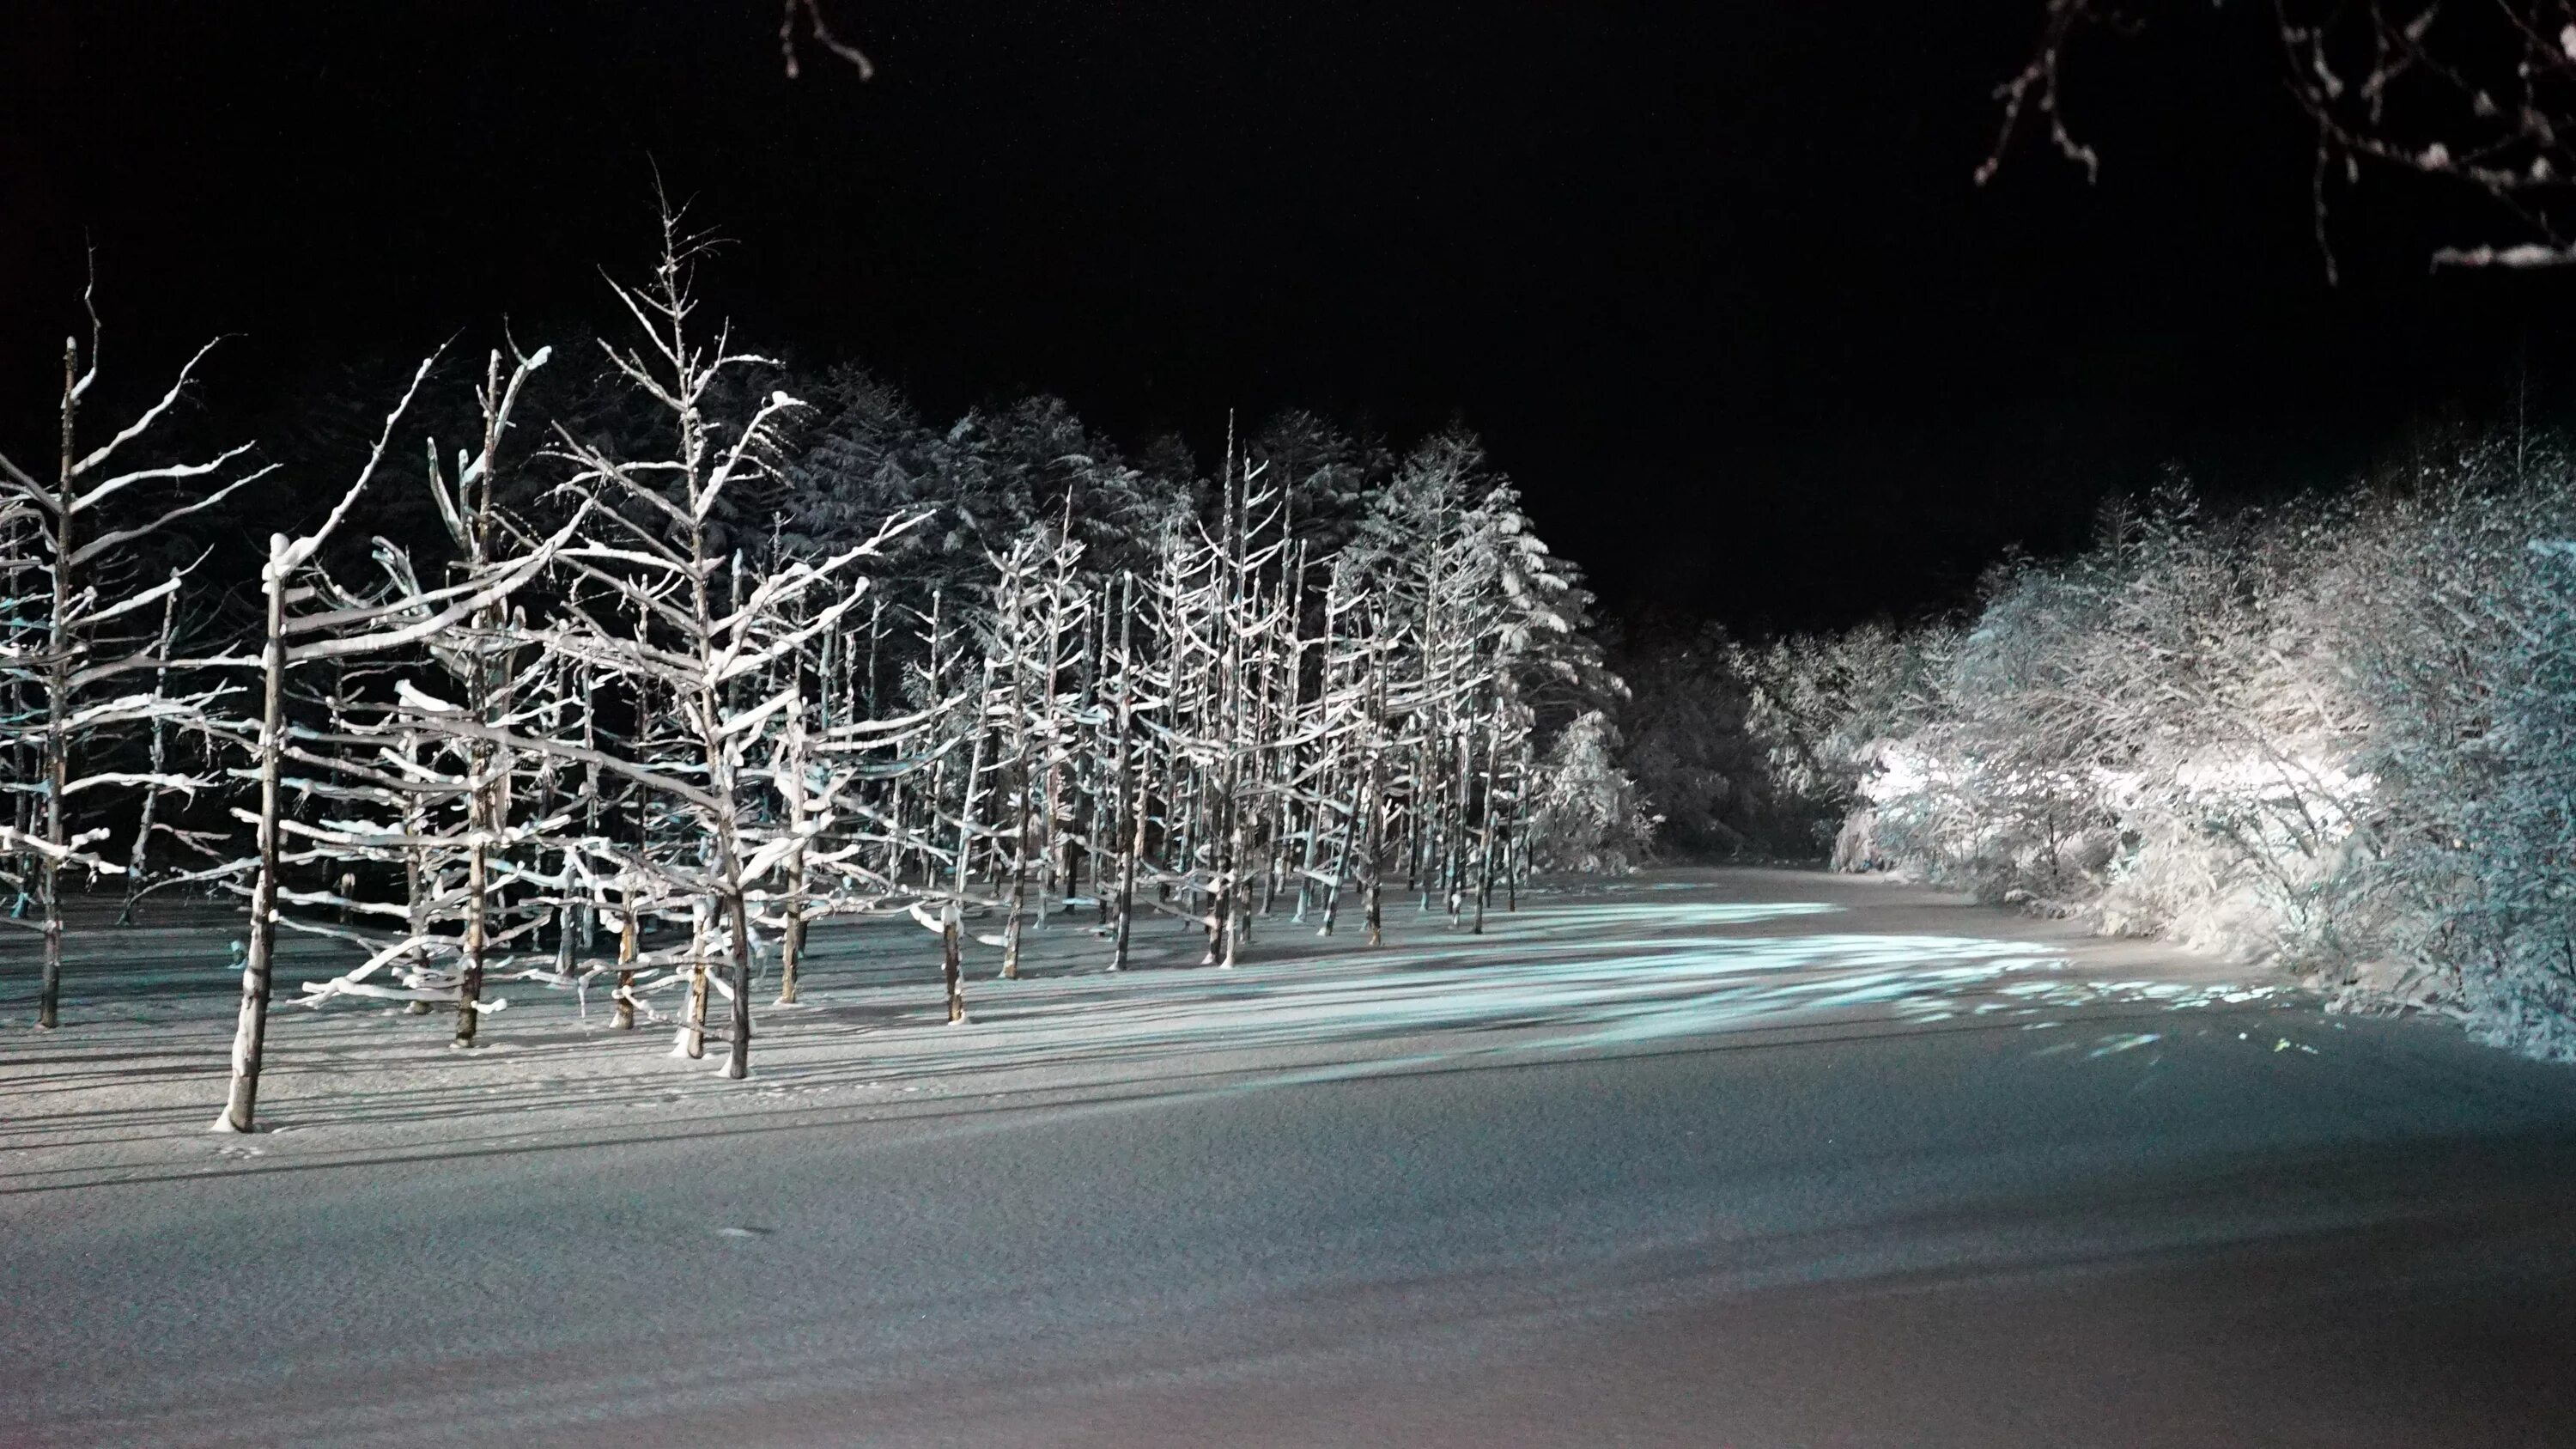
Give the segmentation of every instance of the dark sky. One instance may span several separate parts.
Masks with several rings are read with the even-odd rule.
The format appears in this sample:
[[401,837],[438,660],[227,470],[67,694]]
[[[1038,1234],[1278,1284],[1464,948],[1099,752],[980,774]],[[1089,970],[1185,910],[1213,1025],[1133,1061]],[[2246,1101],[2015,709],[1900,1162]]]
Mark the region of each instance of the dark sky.
[[180,0],[15,0],[0,61],[0,365],[13,441],[41,435],[53,348],[77,294],[81,237],[96,242],[114,367],[158,366],[205,333],[244,334],[210,371],[209,403],[254,411],[348,357],[402,354],[509,314],[527,336],[576,336],[606,301],[595,265],[633,269],[648,247],[650,163],[733,240],[713,290],[750,339],[806,362],[863,359],[943,415],[995,394],[1051,389],[1132,445],[1171,427],[1212,449],[1230,405],[1253,415],[1293,402],[1366,418],[1400,438],[1460,415],[1523,485],[1546,535],[1587,567],[1610,602],[1713,612],[1741,624],[1828,622],[1950,598],[2004,544],[2065,547],[2103,491],[2140,488],[2178,461],[2221,497],[2316,484],[2403,454],[2445,414],[2496,417],[2525,377],[2535,414],[2567,401],[2576,296],[2562,280],[2426,275],[2425,242],[2503,230],[2392,184],[2370,184],[2337,215],[2348,280],[2329,291],[2309,231],[2307,147],[2255,15],[2176,2],[2142,41],[2085,51],[2076,114],[2108,159],[2099,187],[2031,147],[1986,191],[1969,184],[1995,121],[1988,90],[2020,60],[2040,0],[1824,6],[1764,0],[1300,4],[835,0],[834,14],[882,63],[872,84],[818,60],[798,82],[780,74],[770,0],[463,0],[217,6]]

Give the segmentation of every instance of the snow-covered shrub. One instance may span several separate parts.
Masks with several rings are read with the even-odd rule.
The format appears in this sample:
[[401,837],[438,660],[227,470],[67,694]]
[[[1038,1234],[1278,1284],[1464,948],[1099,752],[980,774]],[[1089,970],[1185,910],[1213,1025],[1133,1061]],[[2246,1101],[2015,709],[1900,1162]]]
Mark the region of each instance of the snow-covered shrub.
[[2150,514],[2108,511],[2097,548],[2070,562],[1998,569],[1974,625],[1945,653],[1928,715],[1914,730],[1876,745],[1860,793],[1869,812],[1846,825],[1841,864],[1890,865],[1991,898],[2089,918],[2106,931],[2170,935],[2242,954],[2278,954],[2312,933],[2315,900],[2350,834],[2357,778],[2345,761],[2355,706],[2321,649],[2313,602],[2322,526],[2304,516],[2248,517],[2217,528],[2202,523],[2185,495],[2169,493]]
[[2576,736],[2576,512],[2576,481],[2559,461],[2533,473],[2501,449],[2467,459],[2412,498],[2387,505],[2354,531],[2331,578],[2346,626],[2338,643],[2372,717],[2361,759],[2376,781],[2371,853],[2356,860],[2348,893],[2371,908],[2356,920],[2354,954],[2419,963],[2445,980],[2488,1038],[2537,1054],[2576,1061]]
[[[2314,503],[2208,523],[2177,493],[2146,514],[2110,511],[2096,547],[2074,560],[1999,569],[1971,628],[1937,658],[1918,718],[1859,752],[1865,766],[1836,847],[1837,866],[1894,869],[2005,901],[2082,917],[2106,932],[2145,934],[2297,968],[2325,982],[2465,1007],[2487,1039],[2576,1061],[2576,478],[2559,458],[2536,466],[2528,449],[2486,448],[2369,498]],[[1810,779],[1814,765],[1790,758],[1774,763],[1784,786]],[[1848,704],[1845,737],[1867,726]]]
[[1573,719],[1559,734],[1534,773],[1528,843],[1531,863],[1538,869],[1617,874],[1629,871],[1645,850],[1652,828],[1632,779],[1617,765],[1618,734],[1602,711],[1592,710]]
[[2160,514],[2122,528],[2110,567],[2118,590],[2078,675],[2099,703],[2108,750],[2101,765],[2104,799],[2122,840],[2087,911],[2104,930],[2165,936],[2238,956],[2306,955],[2326,948],[2332,912],[2324,907],[2349,851],[2369,781],[2353,768],[2352,749],[2366,723],[2363,706],[2346,685],[2331,643],[2333,612],[2319,572],[2349,524],[2343,514],[2311,508],[2250,515],[2214,527],[2200,524],[2186,500],[2171,496]]
[[2076,678],[2092,638],[2103,631],[2114,596],[2103,570],[2083,560],[2073,567],[2001,570],[1989,580],[1987,603],[1973,626],[1948,653],[1934,688],[1931,714],[1920,725],[1874,749],[1875,771],[1861,789],[1872,810],[1870,852],[1927,879],[1996,900],[2060,903],[2082,895],[2083,865],[2099,855],[2102,836],[2117,829],[2102,773],[2125,753],[2103,712]]

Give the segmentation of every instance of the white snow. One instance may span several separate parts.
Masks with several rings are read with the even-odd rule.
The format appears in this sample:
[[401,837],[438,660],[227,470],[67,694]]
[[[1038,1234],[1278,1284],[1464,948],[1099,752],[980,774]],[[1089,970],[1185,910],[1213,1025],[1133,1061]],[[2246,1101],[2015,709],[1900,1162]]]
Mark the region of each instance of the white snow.
[[[1442,916],[1390,901],[1387,948],[1369,951],[1355,923],[1325,940],[1279,916],[1261,920],[1237,970],[1194,969],[1204,938],[1190,926],[1156,923],[1137,932],[1133,970],[1107,974],[1105,942],[1065,917],[1027,934],[1022,981],[996,982],[990,955],[969,956],[971,1025],[945,1024],[935,946],[905,917],[834,921],[816,929],[797,1010],[756,1009],[757,1086],[724,1080],[724,1008],[711,1009],[705,1061],[670,1060],[649,1029],[619,1032],[564,990],[538,992],[487,1025],[475,1051],[450,1050],[450,1012],[282,1013],[271,1017],[261,1123],[290,1139],[293,1156],[407,1149],[428,1144],[573,1142],[654,1131],[654,1121],[817,1107],[869,1110],[904,1096],[1112,1090],[1301,1079],[1500,1054],[1599,1053],[1705,1036],[1854,1026],[1875,1030],[2043,1029],[2072,1019],[2243,1005],[2279,991],[2195,958],[2166,956],[2146,975],[2120,946],[1881,881],[1787,874],[1648,882],[1528,896],[1517,914],[1494,910],[1483,937],[1449,931]],[[196,929],[82,933],[67,975],[80,1011],[35,1054],[21,1032],[0,1036],[0,1140],[21,1179],[85,1181],[204,1161],[203,1131],[223,1099],[232,979],[220,922]],[[329,942],[303,942],[280,963],[286,986],[346,969]],[[2133,1050],[2156,1032],[2102,1038],[2095,1057]],[[1784,899],[1742,900],[1745,878]]]

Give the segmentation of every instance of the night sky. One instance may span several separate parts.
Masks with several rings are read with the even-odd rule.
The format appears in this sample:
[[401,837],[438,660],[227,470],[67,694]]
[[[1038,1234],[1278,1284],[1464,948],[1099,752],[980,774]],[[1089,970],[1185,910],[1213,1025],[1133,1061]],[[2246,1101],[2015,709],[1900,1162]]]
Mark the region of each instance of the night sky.
[[2368,182],[2334,217],[2345,285],[2329,290],[2310,229],[2307,145],[2256,14],[2176,3],[2141,40],[2083,50],[2076,118],[2107,157],[2100,185],[2031,145],[1984,191],[1970,184],[1996,122],[1989,89],[2019,63],[2040,4],[1290,4],[836,0],[832,13],[881,63],[872,83],[817,55],[800,81],[782,75],[769,0],[388,0],[332,4],[15,0],[0,57],[0,375],[10,447],[42,449],[57,340],[76,311],[83,236],[96,244],[113,371],[134,382],[210,332],[241,333],[208,373],[208,406],[256,415],[350,359],[398,357],[509,316],[527,340],[570,340],[604,319],[599,264],[633,272],[648,253],[652,166],[733,242],[709,281],[752,342],[806,364],[863,360],[943,418],[983,398],[1052,390],[1132,447],[1175,429],[1212,454],[1227,411],[1316,406],[1403,440],[1456,416],[1482,432],[1558,548],[1581,562],[1615,610],[1714,614],[1740,626],[1827,624],[1954,601],[2003,546],[2068,547],[2104,492],[2141,489],[2177,462],[2221,499],[2320,485],[2411,455],[2448,420],[2562,416],[2576,377],[2576,294],[2563,277],[2427,275],[2430,243],[2518,238],[2492,219],[2395,182]]

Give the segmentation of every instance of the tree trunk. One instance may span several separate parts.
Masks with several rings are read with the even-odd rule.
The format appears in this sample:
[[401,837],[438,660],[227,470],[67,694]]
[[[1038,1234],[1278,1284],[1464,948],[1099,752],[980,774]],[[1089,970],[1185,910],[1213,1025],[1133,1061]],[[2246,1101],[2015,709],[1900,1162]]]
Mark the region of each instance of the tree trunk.
[[619,949],[619,967],[615,997],[614,1029],[631,1031],[635,1026],[635,1005],[633,996],[634,966],[637,953],[639,930],[630,889],[622,916]]
[[740,1080],[747,1076],[751,1034],[750,980],[751,958],[751,939],[745,890],[739,880],[738,864],[730,860],[734,848],[729,840],[723,846],[729,858],[726,904],[730,917],[733,955],[731,1009],[729,1015],[729,1051],[723,1074],[729,1079]]
[[1366,819],[1361,823],[1366,843],[1361,859],[1364,871],[1365,920],[1368,945],[1373,948],[1382,946],[1382,863],[1384,850],[1383,827],[1386,807],[1382,794],[1382,755],[1372,746],[1369,765],[1371,785]]
[[486,915],[484,904],[488,884],[489,854],[483,831],[483,809],[478,803],[469,852],[463,943],[463,960],[460,974],[457,1017],[452,1046],[461,1049],[472,1048],[477,1033],[486,944]]
[[[949,1025],[963,1024],[967,1020],[962,961],[962,914],[977,807],[977,784],[983,762],[987,723],[980,702],[974,726],[976,732],[963,785],[951,894],[942,916],[942,968],[946,993]],[[978,701],[990,700],[991,665],[987,662],[983,692]]]
[[948,1025],[965,1024],[968,1019],[963,983],[961,910],[957,901],[951,900],[945,905],[942,915],[942,968],[946,999]]
[[[1120,677],[1114,769],[1117,795],[1110,833],[1118,845],[1119,871],[1110,971],[1120,971],[1126,966],[1130,942],[1135,870],[1143,839],[1142,792],[1132,778],[1133,657],[1130,650],[1133,603],[1133,576],[1122,574],[1122,605],[1120,611]],[[1097,890],[1098,860],[1095,853],[1094,872]]]
[[691,1060],[703,1059],[709,965],[706,959],[707,931],[705,903],[702,897],[693,908],[692,925],[691,982],[685,1019],[678,1035],[682,1055]]
[[[143,791],[136,834],[127,869],[127,885],[118,924],[135,925],[137,905],[145,884],[160,788],[147,784]],[[175,587],[165,598],[163,622],[158,641],[158,657],[162,662],[156,666],[153,697],[157,702],[167,698],[168,662],[175,640],[179,592]],[[167,755],[167,727],[165,719],[156,713],[150,724],[147,760],[150,773],[157,776],[165,770]]]
[[263,720],[257,746],[261,809],[257,838],[259,865],[254,881],[249,930],[226,1110],[217,1126],[240,1134],[253,1131],[258,1077],[262,1066],[265,1022],[270,995],[279,860],[280,769],[282,757],[283,697],[286,650],[283,632],[288,540],[281,534],[271,536],[266,595],[266,637],[263,654]]
[[[57,853],[67,848],[66,792],[68,788],[73,640],[71,626],[76,452],[74,441],[77,388],[77,346],[66,342],[61,423],[61,470],[51,563],[53,610],[48,632],[46,759],[46,840]],[[58,1026],[63,936],[59,854],[45,856],[40,872],[43,945],[38,1027],[48,1031]]]
[[1341,838],[1335,856],[1333,873],[1325,892],[1322,923],[1317,935],[1329,937],[1337,924],[1339,898],[1347,882],[1352,855],[1357,843],[1359,821],[1362,813],[1371,807],[1368,780],[1355,772],[1352,784],[1354,798],[1342,821]]
[[[785,910],[780,946],[782,982],[776,1004],[787,1005],[797,1003],[798,975],[805,936],[804,896],[807,882],[804,837],[807,828],[805,739],[801,718],[790,721],[784,746],[790,778],[783,783],[790,832],[799,840],[788,857]],[[802,701],[801,663],[798,670],[799,698],[797,707],[801,715]],[[888,832],[900,837],[899,812]]]
[[1497,783],[1496,753],[1499,745],[1499,700],[1495,715],[1489,720],[1481,805],[1472,934],[1482,934],[1492,882],[1496,833],[1494,797]]
[[804,867],[801,854],[789,864],[788,911],[783,921],[780,947],[782,980],[776,1005],[790,1005],[798,1003],[798,975],[807,928],[803,909]]

